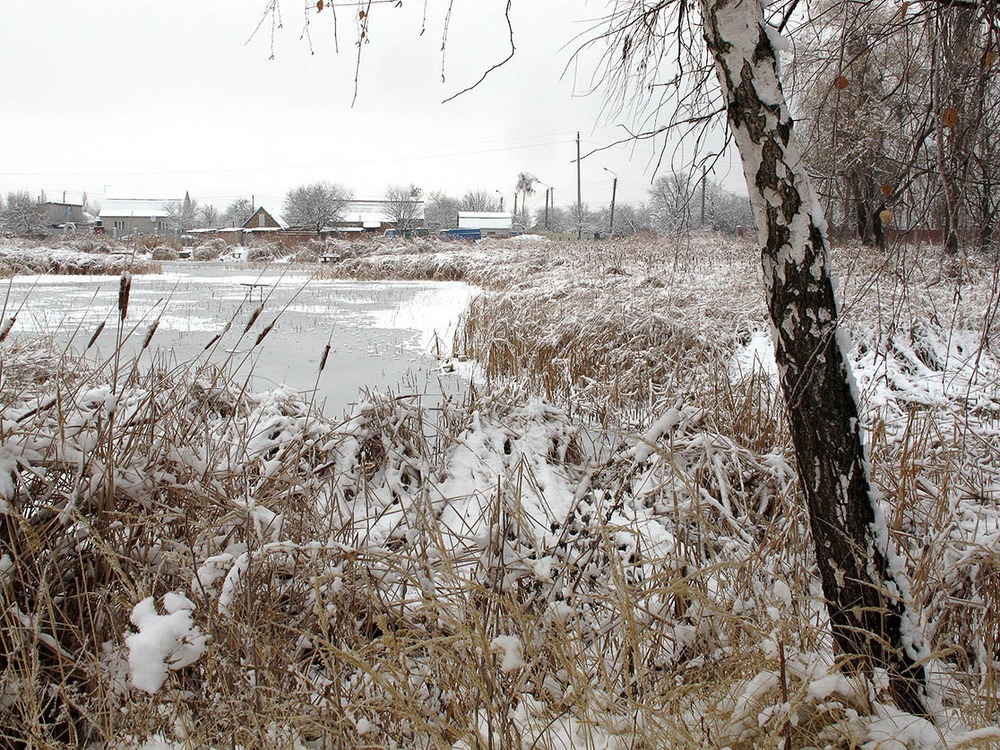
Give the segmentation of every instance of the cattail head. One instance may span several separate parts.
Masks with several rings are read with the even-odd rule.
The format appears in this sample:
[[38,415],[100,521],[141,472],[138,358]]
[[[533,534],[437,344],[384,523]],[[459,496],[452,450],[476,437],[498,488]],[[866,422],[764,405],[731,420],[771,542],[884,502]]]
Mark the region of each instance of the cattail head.
[[254,310],[250,318],[245,327],[244,331],[244,335],[249,332],[251,328],[262,313],[264,308],[264,304],[262,304]]
[[319,372],[322,373],[325,368],[329,354],[331,350],[331,344],[327,343],[323,352],[320,363],[319,368]]
[[89,350],[93,346],[104,329],[107,321],[101,321],[89,340],[85,350]]
[[158,317],[157,320],[153,322],[145,336],[142,345],[141,350],[144,350],[148,347],[153,336],[158,327],[160,320]]
[[125,271],[122,275],[120,281],[118,308],[120,318],[123,322],[127,315],[132,279],[132,275],[129,271]]
[[267,325],[260,333],[257,338],[254,345],[255,346],[259,345],[264,339],[271,331],[277,321],[277,317],[272,322]]
[[0,342],[2,342],[8,337],[9,333],[16,321],[16,316],[12,316],[5,321],[0,329]]

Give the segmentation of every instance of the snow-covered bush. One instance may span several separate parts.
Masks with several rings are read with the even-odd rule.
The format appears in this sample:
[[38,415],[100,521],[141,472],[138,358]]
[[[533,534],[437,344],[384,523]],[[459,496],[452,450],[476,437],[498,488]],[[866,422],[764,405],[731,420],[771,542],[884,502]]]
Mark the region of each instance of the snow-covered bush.
[[151,254],[152,259],[158,261],[170,261],[177,260],[180,254],[172,247],[164,245],[158,245],[152,249]]
[[198,245],[192,252],[192,259],[196,261],[211,261],[218,260],[222,254],[228,251],[228,244],[223,239],[213,239]]
[[258,262],[267,263],[272,261],[277,257],[275,248],[267,244],[262,245],[255,245],[247,249],[247,262]]

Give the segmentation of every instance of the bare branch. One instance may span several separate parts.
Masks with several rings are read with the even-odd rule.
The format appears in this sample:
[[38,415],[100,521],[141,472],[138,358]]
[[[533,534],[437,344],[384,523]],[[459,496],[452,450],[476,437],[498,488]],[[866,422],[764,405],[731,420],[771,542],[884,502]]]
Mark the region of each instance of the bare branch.
[[[506,5],[505,14],[505,18],[508,28],[510,51],[506,57],[501,61],[493,65],[483,73],[479,80],[470,86],[443,100],[443,103],[447,103],[468,92],[478,87],[490,74],[510,61],[513,57],[515,53],[514,34],[510,17],[511,5],[512,0],[508,0]],[[450,2],[449,4],[449,17],[450,15]]]

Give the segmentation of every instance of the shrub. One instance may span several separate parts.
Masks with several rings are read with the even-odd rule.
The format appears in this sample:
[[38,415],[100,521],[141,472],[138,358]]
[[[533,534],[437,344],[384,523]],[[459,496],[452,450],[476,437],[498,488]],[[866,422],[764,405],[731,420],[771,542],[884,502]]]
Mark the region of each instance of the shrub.
[[165,261],[176,260],[179,256],[178,252],[170,246],[160,245],[152,249],[152,260]]
[[261,262],[265,263],[273,261],[276,257],[276,250],[270,245],[259,245],[248,249],[247,254],[247,258],[248,262]]
[[193,250],[192,259],[196,261],[211,261],[218,260],[223,253],[228,249],[228,245],[224,240],[218,239],[213,239],[199,245]]

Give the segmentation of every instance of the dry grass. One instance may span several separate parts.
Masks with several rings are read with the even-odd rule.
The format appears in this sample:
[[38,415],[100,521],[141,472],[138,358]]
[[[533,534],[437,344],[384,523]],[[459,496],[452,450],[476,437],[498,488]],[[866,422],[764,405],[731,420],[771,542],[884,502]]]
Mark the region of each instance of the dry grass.
[[[138,367],[127,361],[92,373],[62,356],[12,340],[4,342],[0,468],[0,746],[134,746],[155,735],[184,747],[630,747],[852,747],[869,740],[879,694],[829,674],[832,656],[780,401],[766,370],[730,377],[732,353],[764,325],[751,249],[743,247],[586,245],[553,247],[483,242],[479,251],[416,247],[394,259],[367,254],[351,263],[360,276],[446,274],[489,288],[465,318],[458,344],[483,363],[487,379],[462,402],[428,409],[405,399],[369,398],[344,422],[334,422],[299,400],[278,394],[251,395],[226,377],[226,366]],[[980,413],[945,400],[931,406],[876,399],[867,382],[875,478],[886,498],[933,647],[932,664],[948,720],[978,726],[995,722],[1000,559],[995,548],[976,543],[997,520],[996,421],[985,405],[996,384],[968,386]],[[127,638],[135,605],[174,592],[189,597],[195,626],[209,638],[204,653],[149,695],[130,683]],[[922,301],[935,295],[860,255],[846,284],[856,338],[888,361],[894,356],[884,319],[907,336],[929,318]],[[988,273],[963,292],[989,306]],[[934,315],[947,321],[954,306],[932,298]]]

